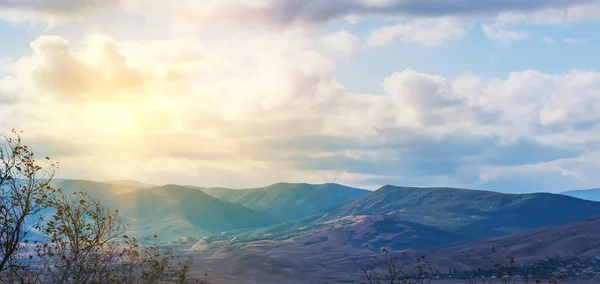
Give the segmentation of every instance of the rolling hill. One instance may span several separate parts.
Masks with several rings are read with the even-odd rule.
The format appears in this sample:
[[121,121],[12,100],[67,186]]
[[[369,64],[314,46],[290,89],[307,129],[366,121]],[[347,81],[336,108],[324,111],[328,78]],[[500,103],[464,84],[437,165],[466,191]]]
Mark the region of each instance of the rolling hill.
[[169,239],[192,236],[198,236],[225,231],[246,228],[254,228],[272,225],[278,221],[267,213],[252,210],[242,205],[221,200],[208,195],[194,188],[172,185],[153,187],[117,183],[104,183],[81,180],[61,180],[55,182],[54,185],[66,192],[70,192],[83,190],[101,199],[105,207],[112,209],[119,209],[120,215],[131,225],[131,229],[136,231],[132,234],[145,235],[157,234],[164,239]]
[[600,188],[593,188],[595,189],[577,190],[576,190],[564,192],[561,194],[577,198],[593,201],[600,201]]
[[381,215],[392,216],[397,219],[436,227],[453,233],[476,238],[506,235],[521,231],[543,227],[563,225],[581,221],[600,216],[600,203],[578,199],[562,195],[545,193],[521,194],[505,194],[487,191],[452,188],[424,188],[385,186],[372,194],[348,203],[331,214],[338,217],[353,215]]
[[245,189],[235,190],[224,188],[205,188],[201,190],[214,197],[227,201],[241,204],[249,208],[254,210],[267,212],[276,217],[281,221],[287,221],[310,216],[322,213],[340,206],[350,201],[366,195],[370,193],[370,191],[354,188],[332,183],[316,185],[303,183],[296,184],[292,183],[278,183],[263,188]]
[[[451,188],[420,188],[385,186],[375,192],[357,199],[329,212],[264,228],[228,232],[219,236],[212,236],[206,241],[234,239],[238,242],[250,242],[260,240],[285,240],[304,235],[317,235],[324,231],[333,230],[341,231],[357,222],[364,222],[375,217],[380,219],[362,226],[367,226],[361,235],[352,238],[365,241],[374,239],[374,236],[388,236],[388,242],[378,241],[375,245],[388,246],[398,248],[422,245],[428,234],[423,232],[432,232],[431,236],[439,236],[429,240],[429,245],[443,245],[455,241],[500,236],[527,230],[551,226],[558,226],[582,221],[600,216],[600,203],[554,194],[539,193],[535,194],[507,194],[485,191]],[[414,229],[416,237],[399,240],[391,236],[398,231],[403,231],[407,227]],[[348,235],[356,235],[356,231],[350,228],[346,230]]]
[[[485,267],[481,257],[489,254],[493,246],[509,245],[521,262],[540,260],[551,257],[556,253],[565,258],[577,256],[594,257],[599,254],[600,221],[584,222],[600,215],[600,203],[554,194],[506,194],[484,191],[450,188],[417,188],[387,186],[329,212],[264,228],[232,231],[203,238],[191,247],[190,253],[201,259],[207,267],[217,267],[211,274],[216,275],[233,275],[229,282],[244,283],[245,279],[253,279],[251,283],[287,281],[291,283],[302,283],[306,282],[325,283],[336,281],[341,275],[358,269],[360,263],[366,263],[383,247],[405,252],[412,257],[424,255],[441,270]],[[307,275],[314,275],[314,279],[307,280]]]

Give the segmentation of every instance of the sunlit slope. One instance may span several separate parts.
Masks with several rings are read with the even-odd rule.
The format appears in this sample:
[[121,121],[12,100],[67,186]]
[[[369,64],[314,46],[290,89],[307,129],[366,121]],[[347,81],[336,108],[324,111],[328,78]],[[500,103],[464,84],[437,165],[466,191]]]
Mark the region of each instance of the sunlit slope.
[[56,182],[56,186],[67,192],[83,190],[101,199],[105,207],[113,210],[118,209],[122,217],[132,225],[132,229],[140,235],[152,233],[156,233],[167,238],[174,238],[200,235],[238,229],[262,227],[274,224],[276,219],[266,213],[258,212],[238,204],[228,202],[212,197],[197,189],[174,185],[147,188],[120,184],[65,180]]
[[223,188],[207,188],[201,189],[206,193],[220,199],[241,204],[247,207],[255,210],[267,212],[276,217],[282,221],[287,221],[301,218],[325,212],[329,210],[334,209],[350,201],[364,196],[370,193],[370,191],[331,183],[318,185],[302,183],[278,183],[263,188],[245,189],[235,190]]

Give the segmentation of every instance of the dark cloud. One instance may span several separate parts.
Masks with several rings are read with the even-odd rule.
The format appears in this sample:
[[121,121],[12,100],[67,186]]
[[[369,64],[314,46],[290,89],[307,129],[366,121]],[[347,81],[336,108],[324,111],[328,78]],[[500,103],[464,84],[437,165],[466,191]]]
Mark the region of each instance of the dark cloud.
[[[304,170],[320,170],[384,176],[389,177],[420,177],[424,179],[436,176],[452,176],[465,184],[475,183],[479,178],[476,170],[474,176],[463,173],[463,168],[477,169],[481,167],[495,167],[522,166],[578,157],[586,151],[543,145],[527,140],[521,140],[511,144],[499,144],[496,138],[485,138],[469,135],[447,135],[440,139],[406,129],[398,128],[383,129],[378,135],[360,138],[326,135],[295,136],[257,139],[252,147],[242,148],[242,152],[257,160],[265,159],[289,165],[293,168]],[[313,155],[316,153],[325,153],[325,155]]]
[[391,0],[386,3],[377,5],[369,2],[376,2],[364,0],[360,1],[342,0],[277,0],[270,6],[258,10],[262,16],[275,20],[281,23],[304,22],[325,22],[349,15],[368,16],[368,15],[393,16],[422,17],[457,16],[492,16],[504,12],[529,12],[541,9],[552,8],[564,8],[575,4],[592,2],[592,0]]
[[59,16],[82,16],[104,7],[119,4],[121,0],[0,0],[0,10],[11,10],[36,13]]

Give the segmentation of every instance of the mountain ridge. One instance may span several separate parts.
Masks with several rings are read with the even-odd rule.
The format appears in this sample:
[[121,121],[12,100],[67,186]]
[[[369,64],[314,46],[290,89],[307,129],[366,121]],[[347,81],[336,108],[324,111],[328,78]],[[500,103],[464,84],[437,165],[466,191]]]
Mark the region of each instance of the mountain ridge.
[[245,189],[211,188],[205,188],[201,190],[219,199],[241,204],[252,209],[267,212],[277,217],[282,221],[288,221],[322,213],[340,206],[351,200],[370,194],[370,191],[346,186],[334,183],[317,184],[299,183],[288,183],[280,182],[265,187]]
[[277,222],[274,217],[266,213],[253,210],[242,205],[221,200],[213,197],[199,190],[179,185],[166,185],[154,187],[135,186],[85,180],[58,180],[53,182],[53,186],[65,192],[84,191],[100,199],[104,207],[111,210],[118,209],[125,221],[131,224],[131,229],[141,235],[155,233],[165,240],[191,236],[199,236],[224,231],[273,225]]

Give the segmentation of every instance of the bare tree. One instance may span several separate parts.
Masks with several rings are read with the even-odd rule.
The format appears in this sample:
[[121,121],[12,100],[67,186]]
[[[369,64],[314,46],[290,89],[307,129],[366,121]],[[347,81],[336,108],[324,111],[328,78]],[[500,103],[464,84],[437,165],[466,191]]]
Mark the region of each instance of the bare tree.
[[0,134],[0,275],[13,275],[25,267],[23,260],[25,251],[29,244],[28,235],[33,231],[40,230],[41,218],[40,213],[49,206],[47,200],[54,190],[49,184],[53,177],[58,166],[47,157],[38,161],[31,150],[22,143],[21,133],[13,130],[10,135]]
[[42,277],[57,283],[181,283],[185,282],[190,263],[181,261],[175,256],[165,251],[161,247],[154,245],[142,245],[135,239],[123,234],[127,229],[119,215],[118,210],[112,211],[103,207],[98,199],[89,195],[85,191],[68,194],[58,192],[52,197],[50,202],[55,212],[52,218],[46,225],[46,232],[51,238],[50,244],[39,250],[39,257],[44,260],[43,270],[48,272]]
[[[186,281],[189,264],[158,245],[142,245],[134,238],[123,236],[128,227],[121,219],[117,210],[112,211],[104,208],[98,199],[83,191],[67,194],[58,189],[54,189],[50,184],[58,166],[48,158],[37,160],[31,150],[22,143],[21,133],[14,131],[9,135],[1,135],[0,148],[0,283],[182,283]],[[28,238],[35,230],[38,234],[37,238],[45,240],[31,242]]]
[[[402,261],[399,255],[393,253],[386,248],[383,248],[381,257],[374,255],[369,266],[361,268],[362,275],[365,281],[369,284],[381,284],[385,283],[394,284],[424,284],[429,283],[434,279],[436,272],[425,256],[418,257],[410,261]],[[401,253],[402,259],[407,259],[406,253]]]
[[111,271],[119,252],[110,243],[125,232],[126,227],[118,216],[118,211],[110,212],[102,207],[98,200],[81,191],[70,194],[59,192],[49,200],[55,213],[45,226],[45,232],[50,238],[50,242],[40,252],[40,257],[46,260],[47,265],[46,270],[50,272],[49,276],[56,282],[67,283],[99,283],[108,282],[111,278]]

